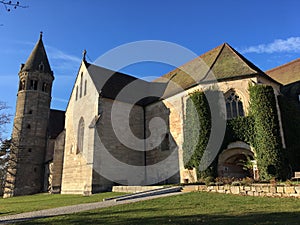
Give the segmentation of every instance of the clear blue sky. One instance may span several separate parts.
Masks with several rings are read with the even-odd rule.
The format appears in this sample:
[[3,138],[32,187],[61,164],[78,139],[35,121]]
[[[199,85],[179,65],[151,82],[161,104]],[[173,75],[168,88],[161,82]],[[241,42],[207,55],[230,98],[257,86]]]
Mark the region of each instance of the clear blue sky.
[[[239,51],[247,58],[263,70],[269,69],[298,58],[300,54],[300,0],[287,0],[283,1],[275,0],[255,0],[247,1],[229,0],[225,1],[221,0],[150,0],[78,0],[74,1],[68,0],[61,1],[55,0],[19,0],[22,5],[29,5],[26,9],[17,9],[7,13],[4,7],[0,9],[0,47],[1,51],[0,70],[0,100],[6,102],[11,107],[10,112],[14,114],[20,64],[25,62],[38,38],[40,30],[44,32],[43,39],[52,69],[56,78],[54,82],[52,108],[65,109],[82,55],[83,48],[88,50],[88,60],[93,61],[110,49],[129,42],[143,40],[162,40],[176,43],[185,47],[200,55],[222,43],[226,42]],[[150,75],[159,76],[169,71],[171,67],[155,64],[149,64],[144,66],[127,68],[127,72],[138,76],[143,75]],[[8,137],[11,129],[8,125]]]

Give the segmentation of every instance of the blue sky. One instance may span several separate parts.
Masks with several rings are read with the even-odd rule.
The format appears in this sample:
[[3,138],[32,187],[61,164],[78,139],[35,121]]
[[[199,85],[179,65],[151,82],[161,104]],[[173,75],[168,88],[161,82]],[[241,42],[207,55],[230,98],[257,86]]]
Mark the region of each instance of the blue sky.
[[[26,9],[19,8],[8,13],[0,4],[0,47],[1,51],[0,70],[0,100],[6,102],[10,107],[9,111],[14,114],[20,64],[25,62],[38,38],[40,30],[44,32],[43,38],[55,79],[53,90],[52,108],[64,110],[66,106],[81,59],[83,49],[87,49],[88,61],[93,61],[109,50],[123,44],[130,42],[144,40],[162,40],[176,43],[183,46],[200,55],[222,43],[226,42],[239,51],[247,58],[263,70],[267,70],[300,57],[300,0],[288,0],[284,1],[274,0],[257,1],[217,0],[202,1],[198,0],[126,0],[79,0],[75,1],[67,0],[62,1],[54,0],[19,0],[22,5],[29,5]],[[155,63],[148,63],[125,68],[124,71],[137,76],[159,76],[169,71],[172,67]],[[8,125],[8,137],[11,129]]]

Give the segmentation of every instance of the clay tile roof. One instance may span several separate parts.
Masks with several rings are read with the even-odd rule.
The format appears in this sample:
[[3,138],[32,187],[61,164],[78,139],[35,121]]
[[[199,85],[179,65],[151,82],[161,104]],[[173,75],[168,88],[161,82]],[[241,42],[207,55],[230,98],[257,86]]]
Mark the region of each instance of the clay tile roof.
[[[123,73],[116,72],[85,62],[91,77],[96,87],[103,96],[114,100],[125,87],[131,86],[125,94],[119,95],[119,100],[130,103],[134,103],[138,96],[151,96],[141,100],[136,104],[146,105],[161,98],[166,98],[189,88],[203,82],[203,78],[207,78],[204,82],[215,82],[207,75],[212,71],[217,81],[239,79],[258,76],[262,76],[274,82],[278,83],[249,61],[228,44],[225,43],[200,56],[178,68],[156,79],[152,82],[148,82]],[[199,61],[205,62],[200,64]],[[189,75],[193,73],[193,77]]]
[[283,84],[283,85],[287,85],[295,82],[300,81],[300,58],[286,64],[279,66],[265,72],[268,74],[268,75],[277,81]]
[[[225,43],[207,52],[193,60],[174,70],[166,74],[161,77],[153,81],[156,82],[163,82],[164,79],[171,80],[183,89],[187,89],[199,83],[203,82],[203,80],[207,75],[209,71],[213,72],[214,77],[219,81],[237,79],[248,78],[246,77],[262,76],[277,83],[279,83],[267,75],[228,44]],[[176,88],[168,86],[168,90],[169,89],[165,95],[169,96],[176,93]],[[186,72],[190,72],[193,73],[193,78]],[[213,80],[205,79],[206,82],[213,82]],[[205,62],[201,65],[200,61]]]
[[38,71],[40,70],[40,66],[42,63],[43,67],[43,71],[47,73],[52,73],[49,62],[47,56],[42,39],[42,34],[41,34],[39,39],[31,53],[25,64],[21,69],[21,71]]

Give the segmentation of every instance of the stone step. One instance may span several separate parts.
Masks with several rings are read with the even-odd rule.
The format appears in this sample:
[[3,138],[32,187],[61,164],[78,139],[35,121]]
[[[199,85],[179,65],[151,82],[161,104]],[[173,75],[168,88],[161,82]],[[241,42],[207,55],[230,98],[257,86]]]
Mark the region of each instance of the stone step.
[[181,186],[177,186],[173,187],[165,187],[152,190],[140,192],[132,194],[128,194],[116,197],[111,198],[107,198],[102,201],[107,201],[112,200],[116,202],[119,201],[129,200],[132,199],[145,197],[159,195],[176,192],[180,192],[182,188]]

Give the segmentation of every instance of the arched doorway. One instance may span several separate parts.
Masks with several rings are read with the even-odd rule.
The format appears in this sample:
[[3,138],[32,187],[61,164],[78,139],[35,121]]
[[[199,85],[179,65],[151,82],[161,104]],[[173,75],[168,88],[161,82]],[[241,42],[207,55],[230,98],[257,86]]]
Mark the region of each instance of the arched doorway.
[[218,176],[221,177],[239,178],[250,177],[255,178],[256,171],[256,163],[254,159],[254,154],[251,150],[250,146],[242,142],[236,142],[230,144],[227,149],[222,152],[219,156],[218,163]]

